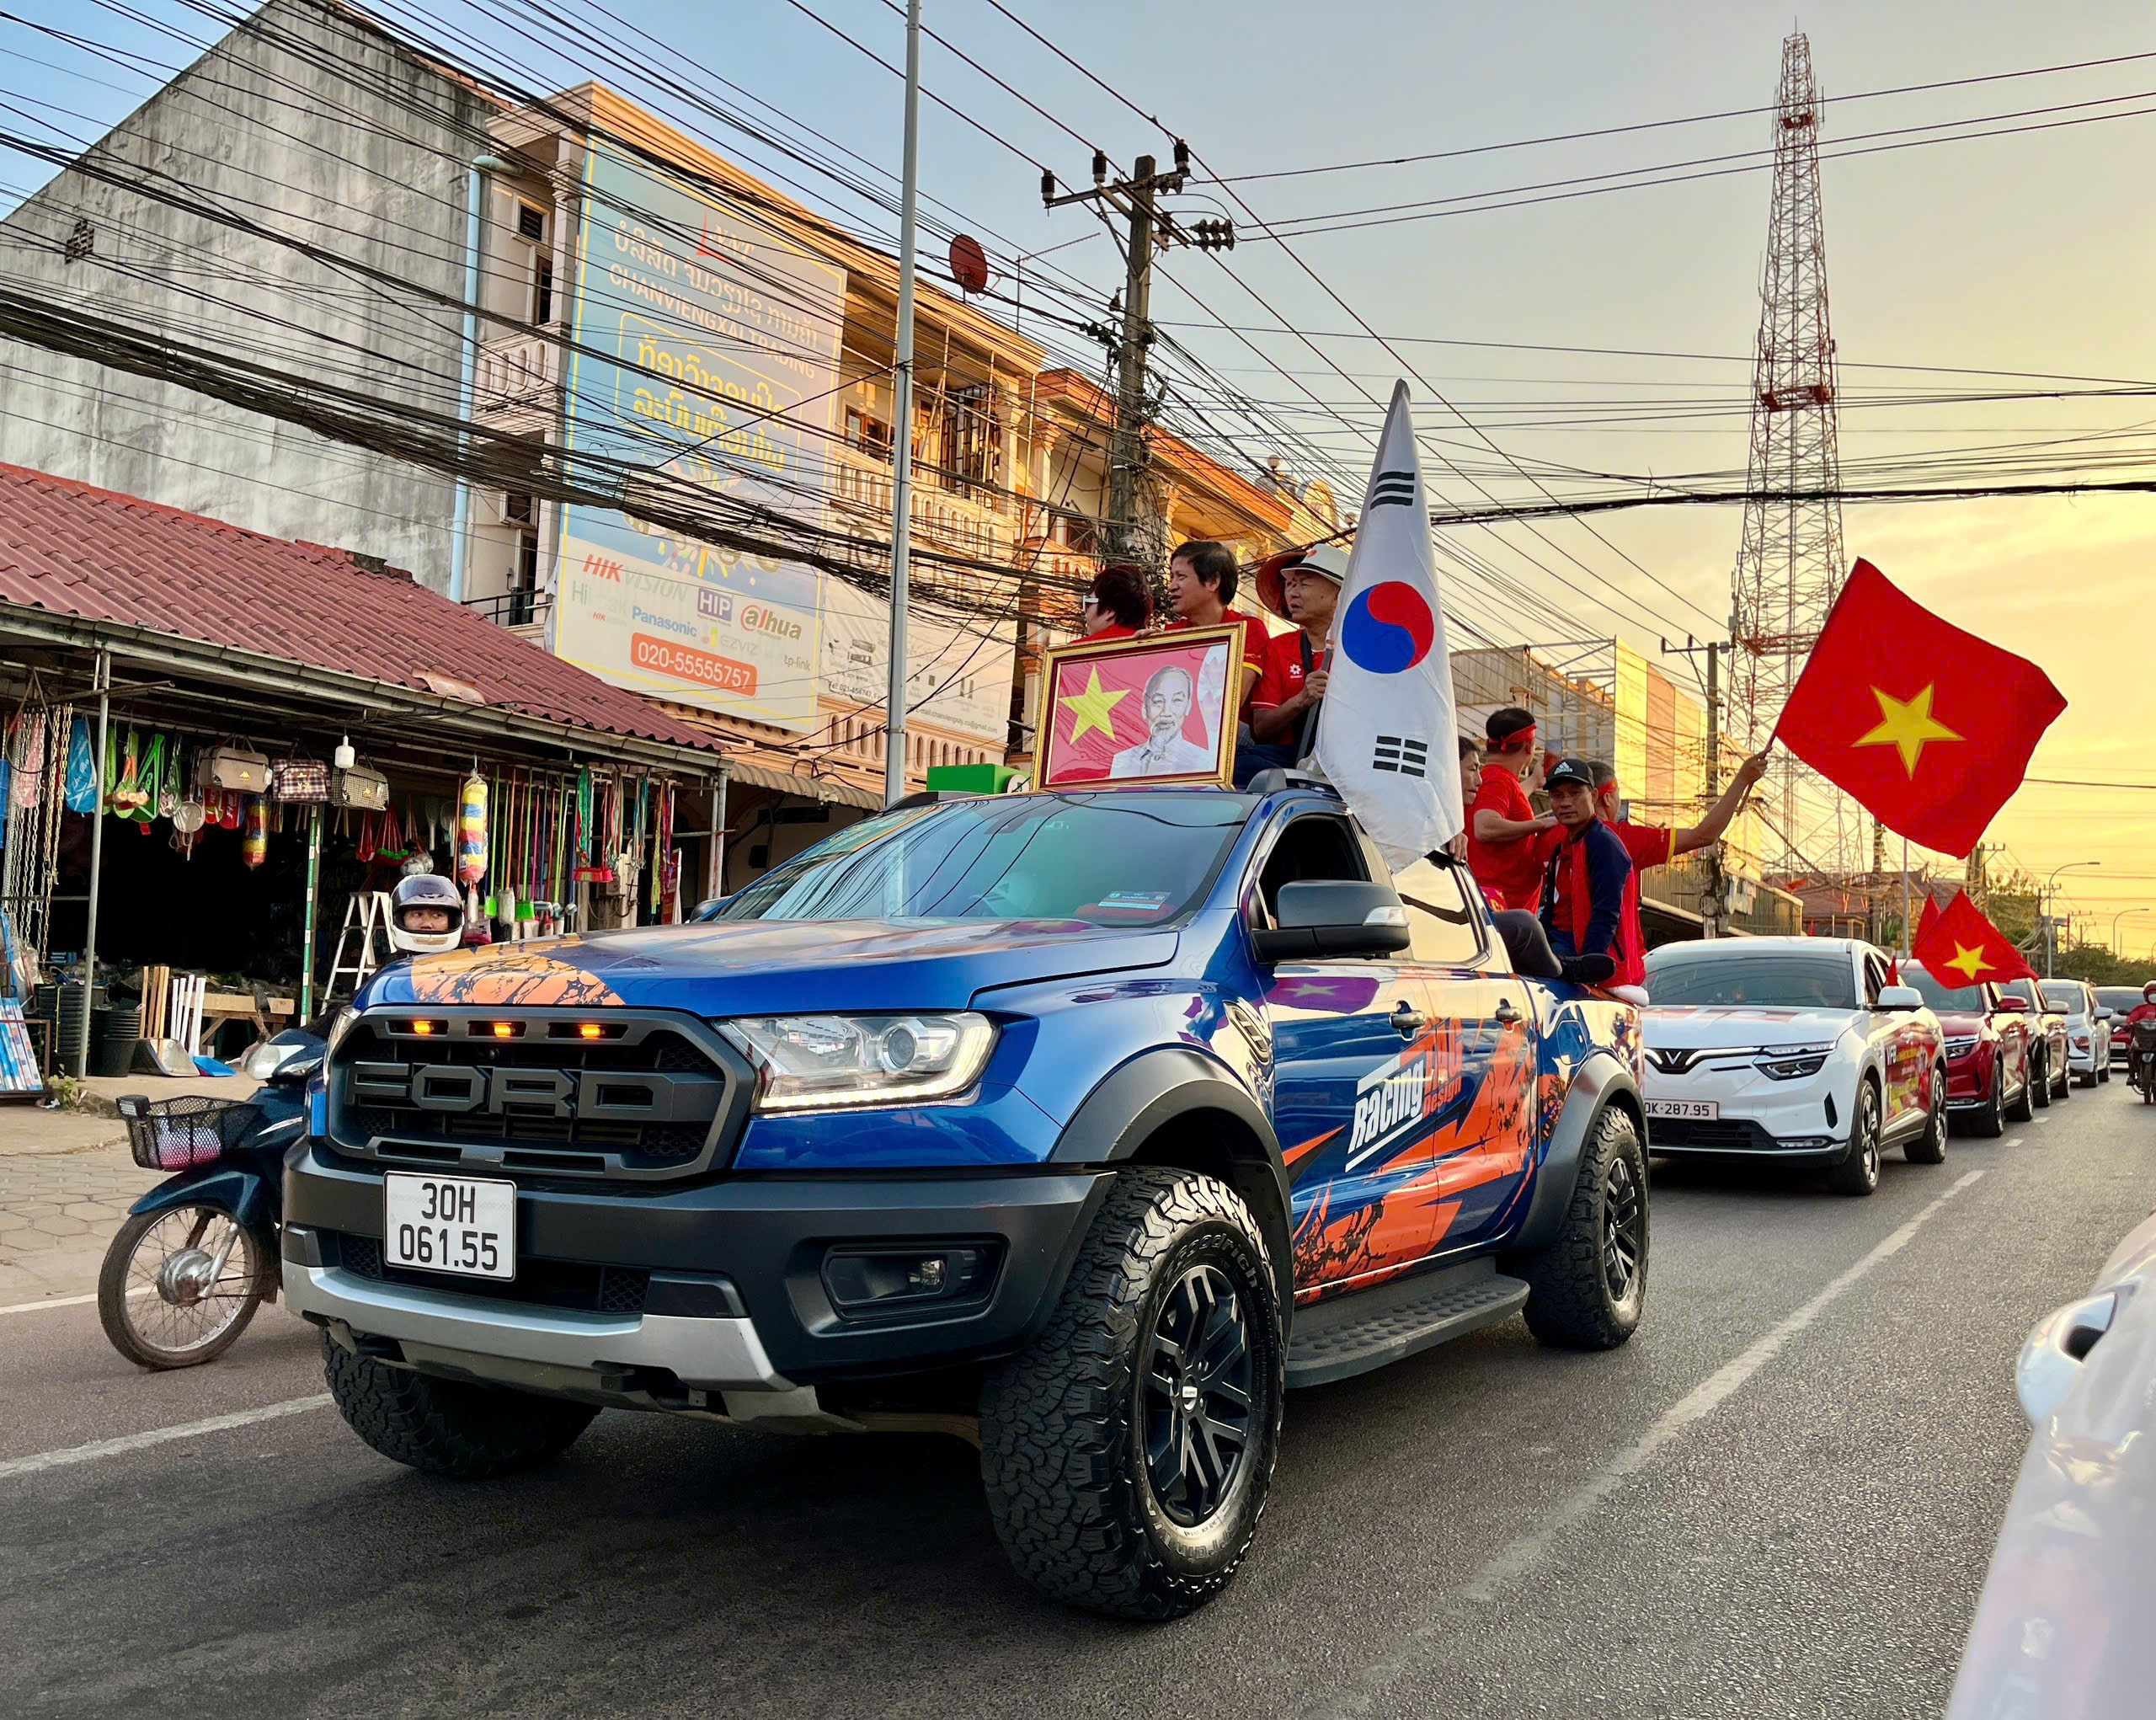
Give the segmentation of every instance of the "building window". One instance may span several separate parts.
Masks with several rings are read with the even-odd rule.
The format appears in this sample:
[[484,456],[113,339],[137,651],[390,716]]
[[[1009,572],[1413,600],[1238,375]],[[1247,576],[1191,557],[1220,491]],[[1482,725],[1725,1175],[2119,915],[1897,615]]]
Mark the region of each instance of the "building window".
[[539,564],[539,548],[536,499],[531,494],[510,492],[504,496],[502,516],[512,532],[513,547],[505,612],[506,625],[528,625],[536,619]]
[[990,390],[985,384],[951,390],[944,393],[933,429],[935,460],[943,489],[959,491],[974,485],[991,486],[1000,480],[1002,450],[1002,430]]
[[887,462],[891,457],[892,434],[889,424],[858,408],[848,407],[845,419],[845,435],[848,446]]
[[77,216],[64,244],[64,259],[69,264],[89,256],[94,252],[95,229],[87,216]]
[[533,324],[544,325],[552,321],[554,312],[554,281],[548,211],[538,206],[520,200],[516,206],[515,236],[531,248],[528,316]]

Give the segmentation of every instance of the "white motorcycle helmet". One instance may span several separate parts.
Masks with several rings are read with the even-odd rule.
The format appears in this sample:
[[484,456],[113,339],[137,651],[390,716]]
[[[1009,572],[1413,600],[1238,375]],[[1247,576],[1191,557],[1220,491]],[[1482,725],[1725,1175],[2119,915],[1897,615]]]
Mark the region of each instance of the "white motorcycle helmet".
[[[447,878],[430,873],[405,877],[398,884],[392,896],[389,934],[392,947],[403,953],[427,953],[449,952],[459,948],[463,931],[463,905],[456,886]],[[429,920],[437,914],[442,916],[440,929],[421,929],[410,923],[414,920]]]

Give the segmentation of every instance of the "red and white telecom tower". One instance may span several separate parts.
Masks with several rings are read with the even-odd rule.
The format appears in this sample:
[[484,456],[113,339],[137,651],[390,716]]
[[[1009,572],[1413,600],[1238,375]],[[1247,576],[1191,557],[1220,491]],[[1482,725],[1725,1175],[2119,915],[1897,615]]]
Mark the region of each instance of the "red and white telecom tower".
[[[1785,39],[1775,110],[1773,189],[1755,357],[1747,505],[1733,585],[1730,728],[1755,750],[1765,743],[1845,577],[1838,476],[1836,353],[1829,319],[1818,146],[1822,115],[1806,36],[1798,32]],[[1812,865],[1831,847],[1835,866],[1847,865],[1840,799],[1784,754],[1769,778],[1769,816],[1789,848],[1804,847],[1814,858],[1789,857],[1792,868]]]

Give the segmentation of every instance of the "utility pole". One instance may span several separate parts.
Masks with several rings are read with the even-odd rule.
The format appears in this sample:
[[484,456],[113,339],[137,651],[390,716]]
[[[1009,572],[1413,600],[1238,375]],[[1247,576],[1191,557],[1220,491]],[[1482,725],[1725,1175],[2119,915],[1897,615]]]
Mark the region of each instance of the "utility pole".
[[[1688,635],[1685,645],[1673,648],[1665,638],[1661,644],[1665,654],[1705,655],[1706,664],[1705,684],[1705,804],[1711,808],[1721,794],[1720,749],[1721,743],[1721,658],[1727,645],[1724,641],[1711,640],[1701,646]],[[1710,848],[1708,856],[1709,886],[1702,899],[1703,937],[1711,940],[1722,935],[1721,922],[1728,904],[1728,888],[1720,840]]]
[[909,595],[915,321],[918,122],[921,0],[908,0],[899,250],[899,279],[894,345],[893,446],[894,465],[892,574],[889,609],[888,709],[886,728],[885,804],[893,805],[906,794],[906,726],[908,686],[906,613]]
[[1147,455],[1145,431],[1153,413],[1147,375],[1148,354],[1156,334],[1150,320],[1150,280],[1155,253],[1171,245],[1190,245],[1203,250],[1232,249],[1235,240],[1231,221],[1204,219],[1184,227],[1159,210],[1158,197],[1182,190],[1188,177],[1190,155],[1187,143],[1176,140],[1172,169],[1162,174],[1154,156],[1138,157],[1130,179],[1111,182],[1106,152],[1095,152],[1091,190],[1059,194],[1054,174],[1043,174],[1043,204],[1049,210],[1081,202],[1113,210],[1126,216],[1125,271],[1119,329],[1094,323],[1085,331],[1103,340],[1118,359],[1116,416],[1110,443],[1109,498],[1104,547],[1107,558],[1145,564],[1151,562],[1145,479]]

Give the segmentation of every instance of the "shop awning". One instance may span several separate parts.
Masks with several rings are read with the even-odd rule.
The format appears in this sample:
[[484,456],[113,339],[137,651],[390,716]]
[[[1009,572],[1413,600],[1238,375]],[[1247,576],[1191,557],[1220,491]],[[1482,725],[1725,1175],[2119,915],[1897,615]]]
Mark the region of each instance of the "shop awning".
[[882,794],[835,778],[818,778],[795,774],[772,767],[729,756],[723,764],[724,773],[735,783],[774,790],[785,794],[878,811],[883,808]]
[[0,465],[0,638],[16,648],[109,653],[118,681],[163,678],[241,692],[271,724],[280,710],[304,709],[436,744],[572,761],[610,761],[694,777],[716,775],[722,751],[714,739],[418,584],[408,574],[333,548],[265,537],[205,517],[17,467]]

